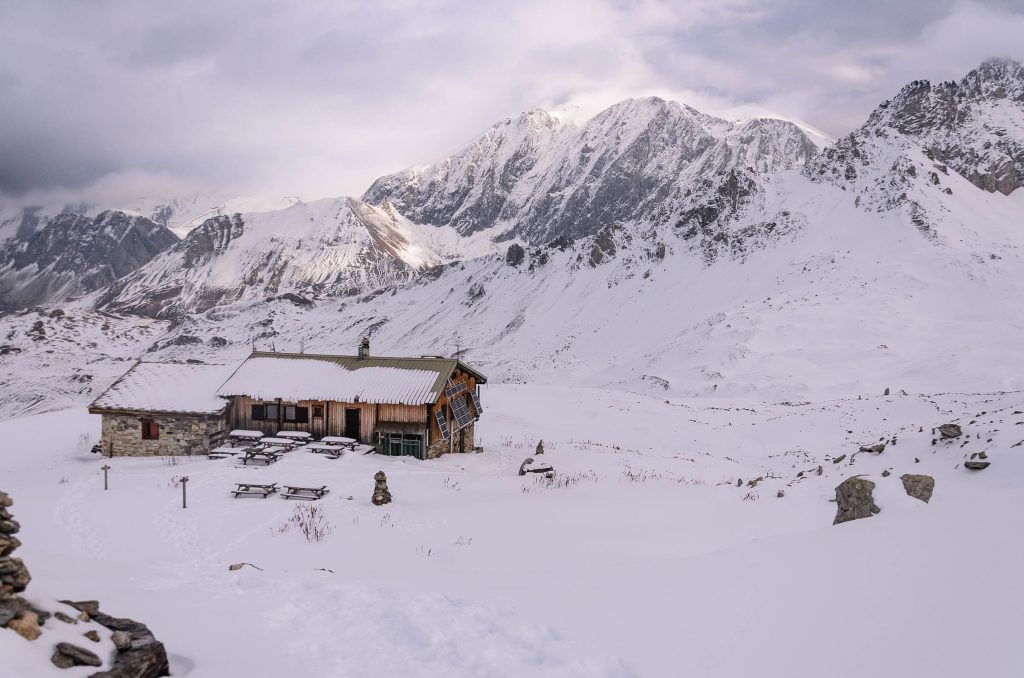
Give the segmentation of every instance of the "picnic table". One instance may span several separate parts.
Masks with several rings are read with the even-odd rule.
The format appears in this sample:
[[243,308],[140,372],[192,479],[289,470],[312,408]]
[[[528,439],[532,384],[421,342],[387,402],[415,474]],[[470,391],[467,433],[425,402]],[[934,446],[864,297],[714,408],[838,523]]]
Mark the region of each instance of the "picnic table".
[[264,435],[261,431],[243,430],[231,430],[227,437],[229,445],[246,444],[258,441]]
[[289,450],[300,444],[299,441],[290,438],[272,437],[266,437],[259,440],[259,444],[265,448],[272,447],[280,447]]
[[240,451],[236,448],[228,446],[220,446],[210,451],[209,456],[210,459],[221,459],[238,455]]
[[334,459],[338,458],[343,454],[343,450],[338,447],[340,446],[321,442],[314,442],[306,445],[303,449],[318,454],[324,454]]
[[356,439],[348,437],[338,436],[324,436],[319,442],[332,446],[337,446],[346,447],[350,449],[354,449],[358,443]]
[[248,465],[249,462],[258,463],[262,463],[268,465],[277,461],[281,453],[269,449],[251,448],[244,450],[243,465]]
[[277,438],[281,438],[292,439],[299,442],[310,442],[313,438],[311,433],[303,431],[279,431],[276,435]]
[[284,491],[281,496],[285,499],[301,499],[313,501],[320,499],[329,491],[324,485],[318,488],[291,486],[284,485]]
[[272,494],[276,493],[278,488],[276,483],[268,484],[236,483],[236,489],[232,492],[235,498],[242,496],[258,496],[261,498],[265,498]]

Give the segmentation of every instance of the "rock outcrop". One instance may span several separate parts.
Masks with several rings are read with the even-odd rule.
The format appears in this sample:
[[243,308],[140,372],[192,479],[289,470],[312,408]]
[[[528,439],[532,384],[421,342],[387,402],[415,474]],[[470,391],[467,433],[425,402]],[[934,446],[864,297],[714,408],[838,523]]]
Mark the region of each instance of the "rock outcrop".
[[876,483],[857,476],[846,479],[836,487],[836,494],[837,512],[833,524],[838,524],[854,520],[871,517],[882,510],[875,504],[872,493]]

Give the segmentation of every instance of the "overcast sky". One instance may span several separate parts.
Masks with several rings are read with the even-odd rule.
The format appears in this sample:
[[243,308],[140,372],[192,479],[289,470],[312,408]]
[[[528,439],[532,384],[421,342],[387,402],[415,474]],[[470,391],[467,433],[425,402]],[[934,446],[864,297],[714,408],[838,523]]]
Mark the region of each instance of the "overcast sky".
[[537,106],[550,109],[572,103],[591,113],[626,97],[658,94],[719,115],[770,113],[804,121],[834,136],[848,132],[910,79],[956,80],[990,55],[1024,59],[1024,0],[705,0],[666,2],[655,0],[403,0],[349,1],[177,0],[160,2],[31,0],[0,0],[0,196],[7,201],[73,196],[109,201],[219,189],[241,193],[295,194],[305,198],[361,194],[378,175],[443,157],[497,120]]

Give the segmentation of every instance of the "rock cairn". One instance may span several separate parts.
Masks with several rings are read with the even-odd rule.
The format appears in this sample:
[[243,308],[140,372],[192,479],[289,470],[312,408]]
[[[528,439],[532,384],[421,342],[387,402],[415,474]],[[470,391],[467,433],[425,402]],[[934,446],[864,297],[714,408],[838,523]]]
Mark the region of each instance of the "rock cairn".
[[[23,562],[11,555],[22,543],[14,536],[21,528],[8,511],[14,503],[7,494],[0,492],[0,627],[13,631],[30,641],[35,641],[45,634],[41,627],[52,617],[62,623],[94,622],[113,632],[110,638],[116,652],[109,670],[91,674],[91,678],[158,678],[170,675],[168,659],[164,645],[157,640],[145,625],[130,619],[115,618],[100,612],[98,601],[60,601],[79,612],[76,618],[60,610],[53,614],[36,608],[18,595],[25,590],[31,578]],[[67,642],[59,642],[54,646],[51,661],[57,668],[100,667],[103,663],[97,653]],[[82,635],[96,644],[102,641],[97,629],[91,629]],[[3,661],[0,657],[0,674],[3,674]]]
[[375,487],[371,500],[374,505],[379,506],[391,503],[392,496],[388,488],[386,476],[383,471],[379,471],[374,475]]
[[14,503],[7,494],[0,492],[0,600],[12,597],[25,590],[31,579],[30,575],[22,560],[11,555],[21,544],[18,538],[14,536],[20,529],[19,522],[15,521],[8,510]]

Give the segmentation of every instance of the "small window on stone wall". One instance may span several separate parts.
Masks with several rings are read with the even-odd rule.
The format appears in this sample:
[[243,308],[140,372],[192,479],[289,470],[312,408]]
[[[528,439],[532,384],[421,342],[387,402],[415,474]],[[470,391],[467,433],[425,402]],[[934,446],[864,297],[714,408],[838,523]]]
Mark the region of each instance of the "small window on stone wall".
[[151,419],[141,419],[141,436],[143,440],[157,440],[159,437],[159,427],[158,423]]

